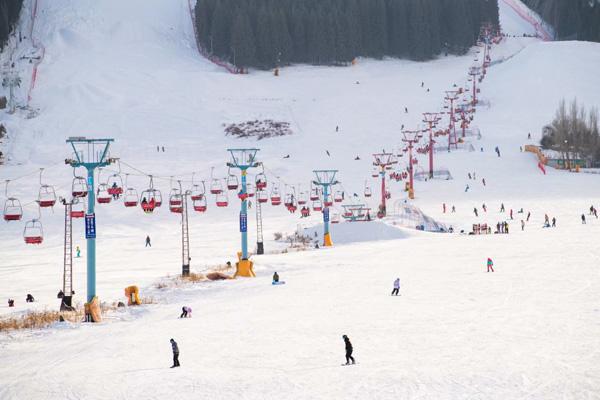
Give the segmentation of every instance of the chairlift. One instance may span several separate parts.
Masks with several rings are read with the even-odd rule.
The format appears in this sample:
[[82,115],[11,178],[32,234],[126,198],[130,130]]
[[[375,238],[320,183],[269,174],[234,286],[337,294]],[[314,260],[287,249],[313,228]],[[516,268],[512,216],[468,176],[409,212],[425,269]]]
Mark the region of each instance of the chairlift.
[[72,182],[72,196],[75,198],[79,198],[86,197],[88,192],[87,184],[85,178],[79,176],[75,176]]
[[27,222],[24,228],[23,236],[26,244],[41,244],[43,241],[43,230],[41,222],[39,219],[34,219]]
[[55,191],[53,187],[42,183],[42,175],[44,168],[40,168],[40,187],[38,195],[38,199],[37,201],[40,207],[46,208],[47,207],[53,207],[56,202],[56,195]]
[[124,203],[125,207],[136,207],[138,203],[138,199],[139,199],[137,191],[133,188],[128,188],[125,192],[124,199]]
[[239,186],[239,182],[237,176],[232,174],[228,174],[227,181],[227,186],[228,190],[237,190]]
[[11,180],[6,180],[5,194],[7,198],[4,204],[4,208],[3,217],[5,221],[16,221],[21,220],[23,213],[22,207],[20,202],[17,198],[9,197],[8,192],[8,185]]
[[190,197],[192,201],[197,201],[202,199],[206,194],[206,190],[205,186],[204,181],[201,181],[201,185],[195,184],[194,181],[194,172],[192,175],[192,188],[190,192]]
[[228,205],[228,196],[227,191],[222,191],[222,192],[216,195],[216,206],[219,207],[227,207]]
[[279,188],[276,184],[274,184],[271,193],[271,205],[276,206],[280,205],[281,203],[281,196]]
[[213,178],[211,182],[211,187],[210,191],[212,195],[213,194],[217,195],[222,193],[223,191],[223,186],[221,180],[216,178]]
[[169,199],[169,205],[172,206],[181,206],[183,202],[183,197],[181,193],[181,190],[176,188],[172,188],[170,192]]
[[300,205],[304,205],[306,204],[308,200],[307,201],[308,196],[306,192],[304,191],[303,191],[299,193],[298,200],[298,204]]
[[153,184],[153,178],[154,177],[150,176],[149,188],[143,191],[140,196],[140,203],[142,210],[146,213],[153,213],[156,207],[160,207],[162,203],[162,196],[160,190],[154,189]]
[[259,203],[264,203],[268,202],[268,196],[265,190],[258,190],[257,193],[257,199]]
[[206,212],[207,210],[207,204],[206,197],[204,196],[196,200],[193,200],[192,203],[194,211],[201,212]]
[[71,218],[83,218],[85,215],[85,207],[84,202],[80,201],[76,201],[78,200],[76,198],[71,206],[71,210],[70,214]]
[[106,183],[108,188],[107,190],[110,195],[115,196],[119,196],[123,194],[123,182],[121,176],[118,174],[112,174],[108,179]]
[[251,182],[247,182],[246,185],[246,192],[248,196],[249,197],[251,198],[255,196],[255,187],[253,183]]
[[312,188],[311,189],[310,200],[314,202],[320,199],[320,195],[318,187],[314,187]]
[[256,189],[258,190],[262,190],[266,189],[267,185],[267,179],[265,174],[264,171],[256,175],[255,179]]
[[97,194],[97,202],[100,204],[106,204],[110,203],[112,199],[112,195],[109,194],[108,189],[108,185],[105,183],[103,183],[98,185]]
[[335,192],[334,197],[334,202],[339,203],[341,203],[344,199],[344,192],[340,190],[339,190]]
[[312,206],[313,210],[318,212],[323,210],[323,205],[320,199],[318,199],[313,201]]
[[369,186],[365,184],[364,193],[364,197],[368,198],[372,196],[372,192],[370,187]]
[[340,223],[340,216],[339,212],[335,211],[332,214],[331,218],[331,222],[332,224],[336,224]]

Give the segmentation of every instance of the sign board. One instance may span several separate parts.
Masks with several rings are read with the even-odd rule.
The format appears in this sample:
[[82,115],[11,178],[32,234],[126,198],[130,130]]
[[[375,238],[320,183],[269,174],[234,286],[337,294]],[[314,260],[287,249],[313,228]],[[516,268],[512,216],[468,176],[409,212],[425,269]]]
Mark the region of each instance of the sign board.
[[329,222],[329,208],[324,208],[323,211],[323,215],[324,221],[325,223]]
[[247,232],[247,214],[245,213],[240,213],[240,232],[244,233]]
[[85,233],[86,239],[95,239],[96,237],[96,231],[95,214],[86,214],[85,217]]

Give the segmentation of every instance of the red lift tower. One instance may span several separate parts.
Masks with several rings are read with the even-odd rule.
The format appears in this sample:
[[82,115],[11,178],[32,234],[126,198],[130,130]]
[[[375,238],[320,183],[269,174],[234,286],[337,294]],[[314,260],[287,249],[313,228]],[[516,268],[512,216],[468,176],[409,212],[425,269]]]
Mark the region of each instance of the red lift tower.
[[378,210],[377,215],[378,218],[382,218],[386,216],[386,188],[385,184],[386,170],[393,165],[397,163],[392,153],[383,152],[374,154],[373,153],[374,160],[373,165],[380,168],[379,174],[381,178],[381,203]]
[[420,138],[422,138],[422,130],[409,131],[411,130],[402,130],[403,136],[402,142],[406,142],[409,154],[409,198],[414,200],[414,160],[412,155],[412,151],[414,144],[419,142]]
[[447,91],[446,92],[445,100],[450,103],[444,107],[450,109],[448,112],[449,116],[448,137],[448,150],[450,150],[451,146],[455,144],[455,148],[458,148],[457,143],[458,143],[456,135],[455,122],[455,109],[454,105],[459,96],[458,97],[459,93],[457,90]]
[[437,125],[437,124],[441,119],[439,113],[423,113],[424,117],[423,122],[428,123],[429,135],[429,177],[431,180],[434,176],[433,157],[434,149],[434,145],[435,141],[433,139],[433,127]]

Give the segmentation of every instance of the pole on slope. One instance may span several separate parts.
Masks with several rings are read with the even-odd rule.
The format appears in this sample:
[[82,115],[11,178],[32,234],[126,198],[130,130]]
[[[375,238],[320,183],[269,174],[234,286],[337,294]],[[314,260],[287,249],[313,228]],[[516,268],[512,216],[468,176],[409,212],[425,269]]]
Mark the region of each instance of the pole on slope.
[[392,153],[382,152],[373,154],[374,159],[373,164],[375,167],[379,168],[379,173],[381,181],[381,202],[377,214],[378,219],[384,218],[387,214],[386,202],[387,198],[386,183],[385,184],[386,174],[386,170],[392,166],[392,165],[397,163],[397,162]]
[[[109,148],[114,139],[88,139],[84,137],[71,137],[65,141],[72,146],[74,153],[74,159],[68,159],[64,162],[74,168],[81,167],[87,168],[87,177],[88,201],[87,212],[85,216],[87,254],[87,303],[90,305],[96,296],[96,230],[95,207],[95,190],[94,173],[96,168],[103,167],[109,165],[117,160],[109,157]],[[93,312],[88,313],[89,308],[86,307],[86,321],[98,322],[99,318],[99,310],[95,317]]]
[[322,212],[323,216],[324,231],[323,236],[323,247],[329,247],[333,245],[330,230],[330,215],[329,204],[331,203],[329,199],[331,186],[335,185],[339,183],[336,179],[337,170],[312,170],[315,175],[315,179],[312,184],[323,187],[323,208]]
[[409,198],[414,200],[414,162],[412,154],[412,150],[414,146],[414,144],[418,142],[422,136],[422,131],[418,130],[411,131],[409,130],[402,131],[403,135],[403,142],[407,143],[407,146],[409,154]]
[[228,149],[232,161],[226,164],[230,168],[236,168],[241,170],[241,189],[238,195],[241,201],[241,209],[239,217],[240,230],[241,234],[241,252],[238,253],[238,261],[236,264],[236,270],[234,277],[240,276],[247,277],[254,277],[253,262],[249,260],[248,247],[248,241],[247,230],[248,226],[247,203],[248,199],[247,184],[247,170],[258,166],[260,164],[256,160],[256,153],[260,150],[255,148],[243,148],[239,149]]
[[439,122],[441,118],[439,113],[423,113],[424,117],[423,121],[428,124],[429,132],[429,178],[433,180],[434,174],[434,163],[433,159],[434,149],[434,145],[435,141],[433,139],[433,127]]
[[[187,190],[182,193],[182,219],[181,223],[182,227],[182,276],[186,277],[190,275],[190,263],[191,259],[190,254],[189,235],[188,212],[188,197],[191,193],[191,191]],[[181,187],[181,182],[179,179],[178,184],[179,182],[180,193],[182,192]]]

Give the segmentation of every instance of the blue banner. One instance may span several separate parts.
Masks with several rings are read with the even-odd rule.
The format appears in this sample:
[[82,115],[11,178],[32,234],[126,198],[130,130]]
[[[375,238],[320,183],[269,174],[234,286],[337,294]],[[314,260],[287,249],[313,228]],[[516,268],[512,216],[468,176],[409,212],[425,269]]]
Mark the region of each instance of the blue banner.
[[329,208],[325,208],[323,211],[323,214],[324,222],[329,222]]
[[247,214],[243,213],[240,213],[240,232],[244,233],[247,232]]
[[96,237],[96,229],[95,218],[95,214],[86,214],[85,217],[85,233],[86,239],[95,239]]

